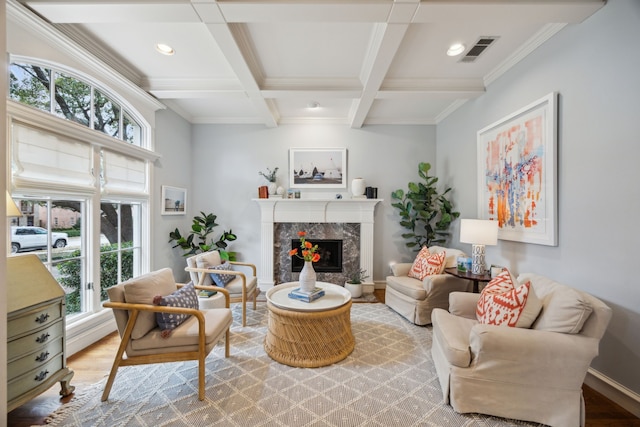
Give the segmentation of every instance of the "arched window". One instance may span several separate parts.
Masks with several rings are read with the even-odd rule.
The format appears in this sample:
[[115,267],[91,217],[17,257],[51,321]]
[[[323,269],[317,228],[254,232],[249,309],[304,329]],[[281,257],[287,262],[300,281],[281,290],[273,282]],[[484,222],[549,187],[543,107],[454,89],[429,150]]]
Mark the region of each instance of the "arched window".
[[[10,66],[9,99],[7,109],[10,122],[12,195],[22,208],[22,217],[11,219],[12,257],[34,252],[50,270],[67,293],[67,326],[79,322],[102,310],[101,302],[107,298],[105,288],[149,270],[149,179],[151,164],[158,156],[151,151],[150,126],[128,103],[104,85],[76,71],[43,61],[12,58]],[[37,239],[24,235],[24,230],[36,229],[45,231]]]
[[10,80],[9,89],[9,95],[10,99],[55,115],[103,133],[117,139],[138,146],[143,146],[143,128],[131,110],[126,107],[105,89],[89,82],[85,79],[75,76],[72,72],[49,65],[30,63],[17,61],[10,64],[9,76]]

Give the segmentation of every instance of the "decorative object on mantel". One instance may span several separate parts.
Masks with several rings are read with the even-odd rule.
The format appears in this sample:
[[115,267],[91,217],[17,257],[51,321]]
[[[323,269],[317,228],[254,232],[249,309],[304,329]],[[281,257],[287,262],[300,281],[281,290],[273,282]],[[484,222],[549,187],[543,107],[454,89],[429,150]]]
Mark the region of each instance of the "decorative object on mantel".
[[305,261],[304,265],[299,275],[300,290],[303,292],[310,293],[316,288],[316,274],[313,266],[313,262],[317,262],[320,258],[320,254],[317,253],[318,245],[314,245],[310,242],[306,240],[306,232],[300,230],[298,234],[301,244],[301,255],[299,254],[297,248],[292,249],[289,253],[290,256],[297,256]]
[[366,187],[365,192],[366,198],[369,199],[377,199],[377,194],[378,188],[376,187]]
[[277,167],[272,170],[268,168],[267,167],[267,172],[263,172],[261,171],[257,173],[262,176],[269,182],[268,187],[268,194],[271,195],[275,195],[277,191],[276,175],[279,168]]
[[443,193],[438,193],[436,186],[438,178],[427,175],[431,167],[429,163],[421,162],[418,166],[419,176],[426,182],[422,183],[409,182],[407,193],[400,189],[392,192],[391,198],[399,201],[391,205],[400,211],[400,225],[411,232],[401,234],[403,238],[407,239],[406,246],[418,251],[424,246],[432,246],[436,244],[443,244],[447,242],[449,234],[448,230],[452,221],[459,217],[460,213],[453,210],[452,204],[445,196],[452,188],[446,188]]
[[259,187],[258,188],[258,197],[262,199],[267,199],[269,196],[268,191],[268,187],[266,186],[261,186]]
[[353,179],[351,185],[351,191],[354,198],[362,198],[365,194],[366,188],[366,184],[364,179],[359,177]]
[[[234,241],[238,238],[231,230],[223,232],[217,241],[213,241],[207,242],[208,235],[212,233],[214,228],[218,226],[216,222],[217,216],[212,213],[208,214],[201,212],[201,216],[194,216],[191,231],[187,237],[183,237],[177,227],[174,231],[169,233],[169,243],[176,241],[176,243],[172,248],[180,247],[185,251],[184,255],[185,257],[212,250],[218,250],[221,257],[225,260],[235,261],[235,252],[229,252],[225,250],[228,246],[227,241]],[[196,235],[198,238],[198,242],[193,242]]]
[[363,282],[368,276],[365,269],[358,268],[357,270],[346,273],[348,278],[345,283],[345,287],[351,294],[353,298],[359,298],[362,294],[362,286]]

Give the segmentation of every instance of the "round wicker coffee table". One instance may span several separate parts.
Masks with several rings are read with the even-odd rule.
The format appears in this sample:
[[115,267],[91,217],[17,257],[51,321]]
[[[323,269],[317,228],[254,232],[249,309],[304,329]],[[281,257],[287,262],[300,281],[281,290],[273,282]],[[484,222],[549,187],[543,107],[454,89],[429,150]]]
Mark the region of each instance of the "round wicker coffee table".
[[291,366],[310,368],[330,365],[344,359],[353,351],[355,343],[350,324],[351,294],[340,286],[322,282],[317,282],[316,286],[325,289],[325,296],[311,303],[307,303],[291,299],[287,296],[290,291],[299,286],[298,282],[289,282],[275,287],[267,291],[268,327],[264,345],[265,351],[274,361]]

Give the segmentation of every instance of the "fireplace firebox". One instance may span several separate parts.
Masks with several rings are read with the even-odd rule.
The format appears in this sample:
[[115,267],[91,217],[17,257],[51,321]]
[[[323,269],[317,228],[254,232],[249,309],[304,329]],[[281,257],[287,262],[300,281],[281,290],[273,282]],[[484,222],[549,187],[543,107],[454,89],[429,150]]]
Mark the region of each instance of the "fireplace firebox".
[[[314,245],[318,245],[318,252],[320,255],[320,260],[313,264],[314,270],[317,272],[336,272],[341,273],[343,270],[342,264],[343,241],[334,239],[309,239]],[[304,265],[304,260],[295,255],[291,257],[292,272],[300,272]],[[291,250],[296,248],[300,251],[300,241],[297,239],[291,239]]]

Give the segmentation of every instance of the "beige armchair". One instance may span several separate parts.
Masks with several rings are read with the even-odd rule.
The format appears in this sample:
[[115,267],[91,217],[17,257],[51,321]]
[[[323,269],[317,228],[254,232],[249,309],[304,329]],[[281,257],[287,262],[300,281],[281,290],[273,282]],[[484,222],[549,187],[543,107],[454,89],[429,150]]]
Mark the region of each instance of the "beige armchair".
[[[112,308],[121,340],[102,397],[102,401],[107,401],[119,367],[146,364],[193,360],[198,360],[199,401],[205,398],[205,358],[223,337],[225,341],[225,357],[229,357],[229,329],[233,321],[232,314],[229,308],[229,296],[226,290],[215,289],[226,296],[226,308],[203,310],[188,308],[153,305],[155,295],[166,296],[185,285],[176,284],[171,269],[165,268],[127,281],[107,289],[110,300],[103,303],[104,308]],[[156,313],[188,314],[189,318],[172,330],[168,338],[164,339],[156,321]],[[212,287],[196,286],[196,289],[211,289]]]
[[[397,263],[390,265],[393,275],[386,278],[385,299],[385,304],[414,324],[419,325],[426,325],[431,323],[431,313],[434,308],[448,309],[450,292],[457,291],[472,291],[473,285],[472,281],[455,277],[446,273],[427,276],[422,281],[408,276],[412,263]],[[428,250],[433,254],[446,251],[445,268],[457,266],[457,256],[466,256],[462,251],[432,245]]]
[[599,342],[611,318],[611,309],[595,297],[542,276],[531,274],[523,274],[517,278],[520,283],[530,282],[535,293],[542,303],[542,309],[531,328],[521,328],[480,324],[476,319],[476,307],[480,294],[452,292],[449,312],[437,308],[432,312],[433,330],[432,355],[444,398],[458,413],[479,413],[561,427],[584,426],[584,402],[582,394],[582,384],[592,360],[598,353]]
[[[260,290],[257,286],[257,270],[255,264],[233,261],[228,262],[237,270],[220,270],[213,267],[223,264],[218,251],[210,251],[187,258],[187,266],[185,270],[190,273],[191,281],[196,284],[203,286],[216,286],[210,276],[211,273],[230,275],[237,276],[223,287],[228,291],[230,302],[240,302],[242,305],[242,327],[246,326],[246,307],[247,301],[253,300],[253,309],[256,310],[257,296]],[[250,270],[251,274],[248,275],[237,269]]]

